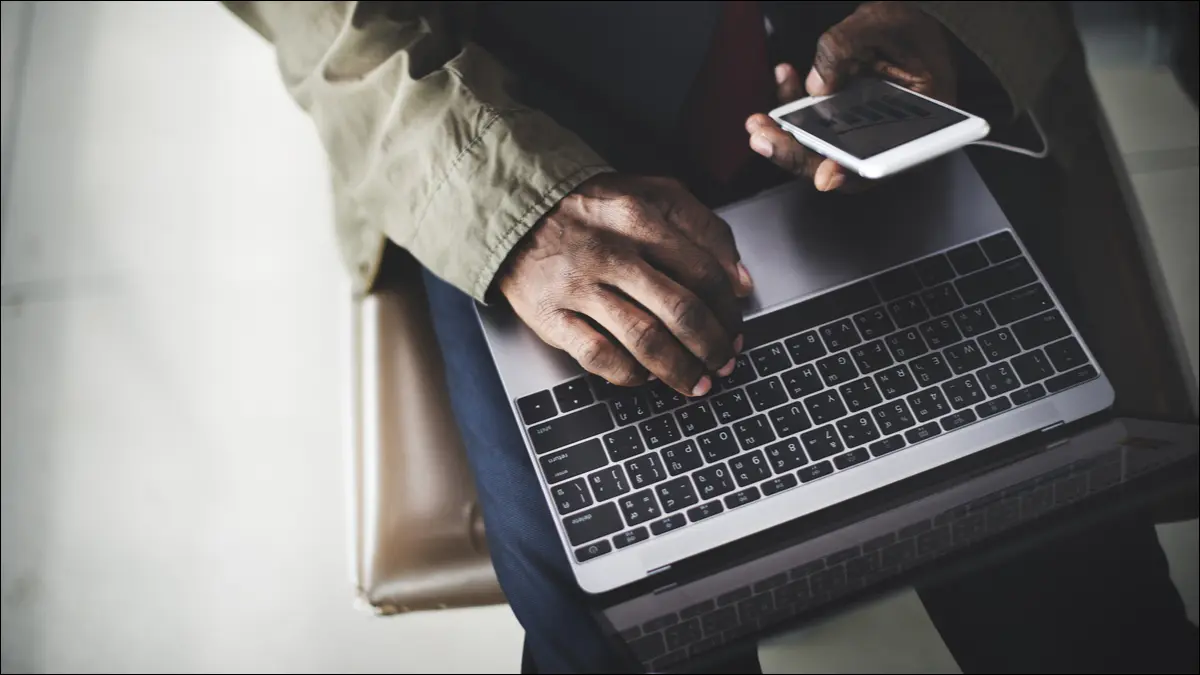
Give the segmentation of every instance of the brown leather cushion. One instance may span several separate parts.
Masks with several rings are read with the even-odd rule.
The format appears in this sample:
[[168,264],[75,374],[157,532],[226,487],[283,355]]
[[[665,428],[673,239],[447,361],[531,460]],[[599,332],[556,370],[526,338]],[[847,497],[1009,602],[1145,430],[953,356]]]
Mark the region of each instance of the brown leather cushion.
[[353,303],[354,357],[352,479],[351,489],[353,572],[360,601],[382,614],[419,610],[504,603],[486,547],[474,483],[452,415],[442,371],[442,363],[419,276],[412,274]]

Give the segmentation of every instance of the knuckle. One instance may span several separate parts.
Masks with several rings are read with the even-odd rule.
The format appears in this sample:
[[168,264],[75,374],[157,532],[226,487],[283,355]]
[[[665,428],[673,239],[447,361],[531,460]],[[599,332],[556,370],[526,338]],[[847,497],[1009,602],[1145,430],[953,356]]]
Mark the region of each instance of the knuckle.
[[605,338],[597,336],[591,336],[578,341],[576,348],[576,359],[582,367],[591,372],[603,372],[611,365],[613,348]]
[[671,320],[685,332],[692,333],[700,332],[703,328],[705,321],[706,308],[697,298],[681,295],[672,299],[669,311]]
[[630,345],[636,352],[649,355],[653,357],[660,355],[665,344],[666,334],[660,323],[651,319],[641,319],[632,324],[627,330],[627,337]]
[[643,379],[635,369],[623,365],[612,369],[606,374],[606,379],[611,383],[618,386],[631,387],[642,383]]

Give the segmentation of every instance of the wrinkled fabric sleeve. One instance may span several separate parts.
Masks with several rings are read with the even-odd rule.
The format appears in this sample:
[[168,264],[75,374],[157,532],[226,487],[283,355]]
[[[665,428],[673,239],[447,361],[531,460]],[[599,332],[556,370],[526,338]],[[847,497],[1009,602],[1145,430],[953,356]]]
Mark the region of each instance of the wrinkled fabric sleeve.
[[404,248],[432,272],[482,302],[507,253],[547,210],[584,180],[609,169],[604,160],[575,135],[544,114],[519,104],[506,93],[507,72],[486,51],[463,39],[448,3],[392,2],[225,2],[225,6],[274,45],[282,78],[291,96],[314,120],[336,179],[361,211],[392,241]]

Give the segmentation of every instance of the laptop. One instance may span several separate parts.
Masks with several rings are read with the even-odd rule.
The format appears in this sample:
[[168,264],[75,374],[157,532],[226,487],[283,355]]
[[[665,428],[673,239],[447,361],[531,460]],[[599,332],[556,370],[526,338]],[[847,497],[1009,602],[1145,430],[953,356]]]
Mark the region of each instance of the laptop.
[[617,387],[586,374],[569,356],[548,346],[502,305],[476,306],[484,332],[566,552],[581,588],[594,595],[669,574],[685,561],[1018,439],[1034,442],[1048,432],[1109,408],[1114,391],[1068,314],[964,153],[957,152],[889,180],[865,195],[822,195],[796,182],[720,210],[757,285],[745,306],[745,346],[734,371],[700,399],[686,398],[657,382],[634,388]]

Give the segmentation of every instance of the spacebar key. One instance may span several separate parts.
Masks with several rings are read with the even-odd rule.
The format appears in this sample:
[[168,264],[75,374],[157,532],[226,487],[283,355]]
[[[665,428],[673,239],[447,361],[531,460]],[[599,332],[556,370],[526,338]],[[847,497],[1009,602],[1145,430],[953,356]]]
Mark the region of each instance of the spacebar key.
[[614,424],[605,404],[600,403],[576,412],[530,427],[529,435],[536,452],[540,454],[598,435],[613,428]]

